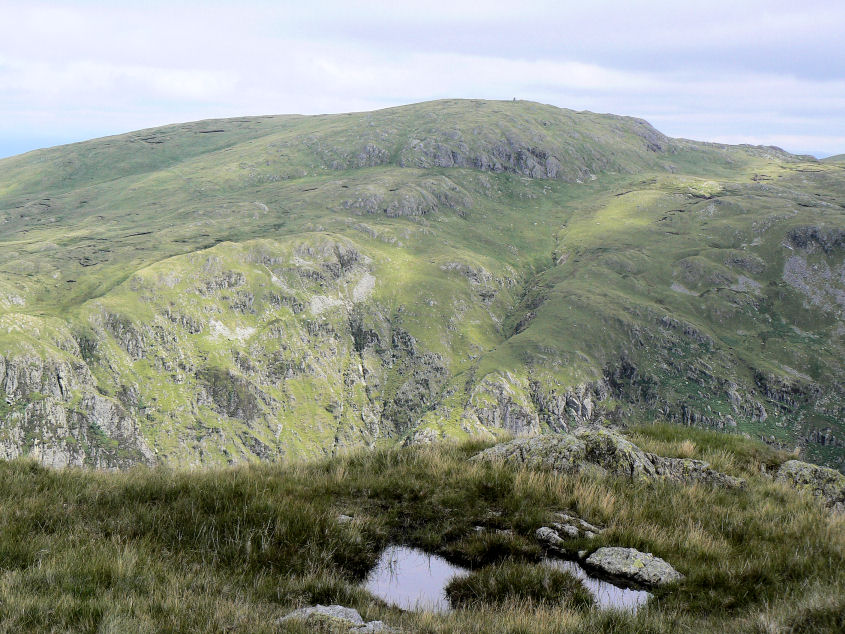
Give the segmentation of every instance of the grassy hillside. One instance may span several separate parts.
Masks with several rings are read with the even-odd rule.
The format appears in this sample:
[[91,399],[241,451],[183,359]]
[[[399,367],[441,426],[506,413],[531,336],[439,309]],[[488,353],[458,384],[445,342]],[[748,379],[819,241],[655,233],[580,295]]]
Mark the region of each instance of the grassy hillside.
[[195,465],[318,454],[349,446],[562,429],[589,419],[662,420],[764,436],[774,446],[802,447],[806,457],[842,468],[845,455],[843,341],[845,171],[836,163],[789,155],[775,148],[717,145],[667,138],[639,119],[570,111],[528,102],[443,101],[350,115],[258,117],[176,125],[29,153],[0,161],[0,430],[0,456],[31,455],[50,465],[127,466],[138,462]]
[[[379,619],[410,632],[832,632],[841,629],[845,612],[845,550],[843,516],[828,513],[811,497],[805,497],[761,474],[761,465],[775,467],[787,457],[758,442],[730,435],[660,425],[632,429],[630,437],[643,447],[665,455],[707,459],[717,468],[747,479],[746,488],[729,490],[593,476],[564,476],[467,461],[484,443],[360,451],[308,463],[262,464],[194,471],[141,468],[115,473],[75,470],[53,471],[26,459],[0,463],[0,627],[3,631],[146,632],[235,632],[308,631],[289,621],[283,629],[275,621],[300,605],[338,603],[359,609],[368,620]],[[663,589],[638,614],[598,610],[586,605],[544,601],[521,585],[479,604],[442,615],[403,613],[367,593],[358,583],[387,543],[411,544],[479,570],[490,564],[530,579],[540,552],[533,532],[563,508],[607,527],[601,535],[578,546],[591,549],[620,544],[655,553],[677,567],[686,579]],[[340,513],[354,516],[351,522],[336,521]]]

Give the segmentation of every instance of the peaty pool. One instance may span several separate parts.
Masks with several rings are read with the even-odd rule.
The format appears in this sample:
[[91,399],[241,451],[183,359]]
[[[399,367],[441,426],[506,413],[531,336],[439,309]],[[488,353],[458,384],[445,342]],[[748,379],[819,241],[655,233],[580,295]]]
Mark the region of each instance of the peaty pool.
[[[405,610],[440,612],[450,611],[451,607],[445,593],[445,587],[454,576],[469,573],[467,569],[451,564],[443,558],[415,548],[393,545],[384,550],[377,564],[365,579],[365,588],[388,603]],[[589,575],[577,562],[551,559],[545,559],[542,564],[565,570],[576,576],[593,596],[597,607],[603,608],[634,610],[651,596],[648,592],[623,588]]]
[[468,573],[466,569],[451,564],[441,557],[427,554],[419,549],[401,546],[389,546],[383,552],[376,566],[366,578],[365,589],[389,603],[406,610],[422,610],[438,612],[448,611],[450,606],[444,589],[452,577]]

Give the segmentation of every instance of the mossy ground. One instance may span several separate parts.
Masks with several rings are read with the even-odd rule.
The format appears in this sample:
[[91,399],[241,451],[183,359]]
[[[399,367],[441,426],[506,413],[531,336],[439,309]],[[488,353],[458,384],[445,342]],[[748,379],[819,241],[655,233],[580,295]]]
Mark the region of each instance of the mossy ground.
[[[356,451],[330,459],[194,471],[138,468],[120,473],[46,469],[30,461],[0,462],[0,630],[5,631],[112,632],[195,631],[262,632],[281,631],[275,620],[295,608],[313,603],[337,603],[357,608],[367,620],[380,619],[413,632],[720,632],[841,631],[845,610],[845,519],[826,513],[817,502],[761,475],[761,465],[775,466],[788,457],[759,443],[731,435],[658,426],[632,429],[632,437],[654,451],[713,460],[714,466],[748,479],[747,489],[728,491],[663,483],[633,484],[626,479],[573,477],[466,462],[485,443]],[[656,591],[654,601],[635,615],[597,610],[503,591],[499,601],[440,615],[402,613],[381,603],[357,585],[387,543],[406,543],[486,570],[511,570],[506,587],[519,587],[519,575],[530,576],[538,554],[532,532],[562,509],[608,527],[602,535],[582,546],[621,545],[655,553],[687,576],[679,585]],[[474,526],[483,526],[496,536],[478,535]],[[336,522],[341,513],[354,516],[352,522]],[[288,631],[307,631],[292,623]]]

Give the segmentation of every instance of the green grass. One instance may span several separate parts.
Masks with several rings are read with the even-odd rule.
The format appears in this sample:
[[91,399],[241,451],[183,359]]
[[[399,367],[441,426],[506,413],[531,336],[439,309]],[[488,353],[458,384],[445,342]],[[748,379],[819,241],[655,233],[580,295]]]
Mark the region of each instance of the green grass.
[[[338,603],[357,608],[368,620],[380,619],[415,632],[613,632],[837,631],[845,609],[845,547],[843,518],[829,515],[816,502],[761,476],[756,461],[770,451],[754,441],[699,431],[688,438],[657,428],[654,442],[695,444],[681,451],[721,453],[725,470],[748,478],[747,489],[726,491],[664,483],[634,485],[628,480],[559,475],[466,462],[484,444],[442,445],[428,449],[398,448],[351,452],[331,459],[197,471],[137,468],[120,473],[46,469],[30,461],[0,462],[0,631],[175,631],[277,631],[274,621],[299,605]],[[603,612],[587,607],[570,579],[554,578],[534,567],[533,531],[564,509],[608,528],[588,546],[623,545],[654,553],[670,562],[687,577],[675,587],[657,591],[652,604],[635,615]],[[460,591],[468,606],[447,615],[404,614],[367,594],[358,584],[389,542],[415,546],[477,569]],[[480,542],[474,526],[513,532]],[[341,513],[354,516],[353,522],[337,523]]]

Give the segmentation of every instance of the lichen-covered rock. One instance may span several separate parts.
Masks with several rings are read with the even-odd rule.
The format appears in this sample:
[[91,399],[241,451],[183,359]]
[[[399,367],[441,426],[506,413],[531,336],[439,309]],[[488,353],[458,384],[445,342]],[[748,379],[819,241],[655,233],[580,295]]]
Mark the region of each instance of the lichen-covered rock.
[[580,428],[575,432],[575,436],[583,441],[585,448],[585,460],[600,467],[610,473],[631,477],[633,479],[649,479],[658,476],[657,468],[651,454],[645,452],[615,431],[605,428]]
[[564,473],[570,473],[578,471],[586,464],[586,452],[584,442],[579,438],[571,434],[556,434],[515,439],[509,442],[498,444],[474,456],[472,460],[481,461],[485,460],[506,462],[506,463],[534,468],[544,468]]
[[628,477],[635,480],[666,479],[689,484],[700,483],[729,488],[744,486],[744,480],[709,469],[708,463],[692,459],[668,458],[645,452],[614,430],[597,427],[581,427],[573,433],[548,435],[517,439],[494,446],[474,456],[472,460],[498,460],[517,465],[533,468],[544,468],[563,473],[599,472]]
[[800,490],[807,491],[820,498],[826,506],[836,512],[845,513],[845,475],[832,469],[796,460],[790,460],[782,464],[776,475],[776,479],[789,484]]
[[351,627],[364,625],[364,620],[357,610],[338,605],[332,605],[326,606],[317,604],[316,606],[310,606],[298,609],[281,618],[280,622],[292,620],[301,620],[305,621],[319,617],[323,617],[326,621],[333,620],[340,622],[345,622]]
[[320,631],[343,631],[359,633],[366,632],[389,632],[394,631],[381,621],[375,621],[365,622],[357,610],[338,605],[323,606],[317,605],[298,609],[279,619],[279,623],[295,620],[301,621],[314,628],[320,628]]
[[613,547],[604,547],[598,549],[586,559],[585,564],[607,575],[645,586],[658,586],[679,581],[685,577],[668,563],[650,553],[643,553],[633,548]]
[[599,534],[604,530],[580,518],[572,516],[566,513],[557,513],[556,516],[561,521],[554,526],[558,526],[562,523],[576,528],[585,533]]
[[664,476],[668,478],[692,484],[696,482],[726,488],[740,488],[745,485],[743,479],[722,473],[709,468],[709,464],[703,461],[684,458],[669,458],[653,456],[658,475]]

